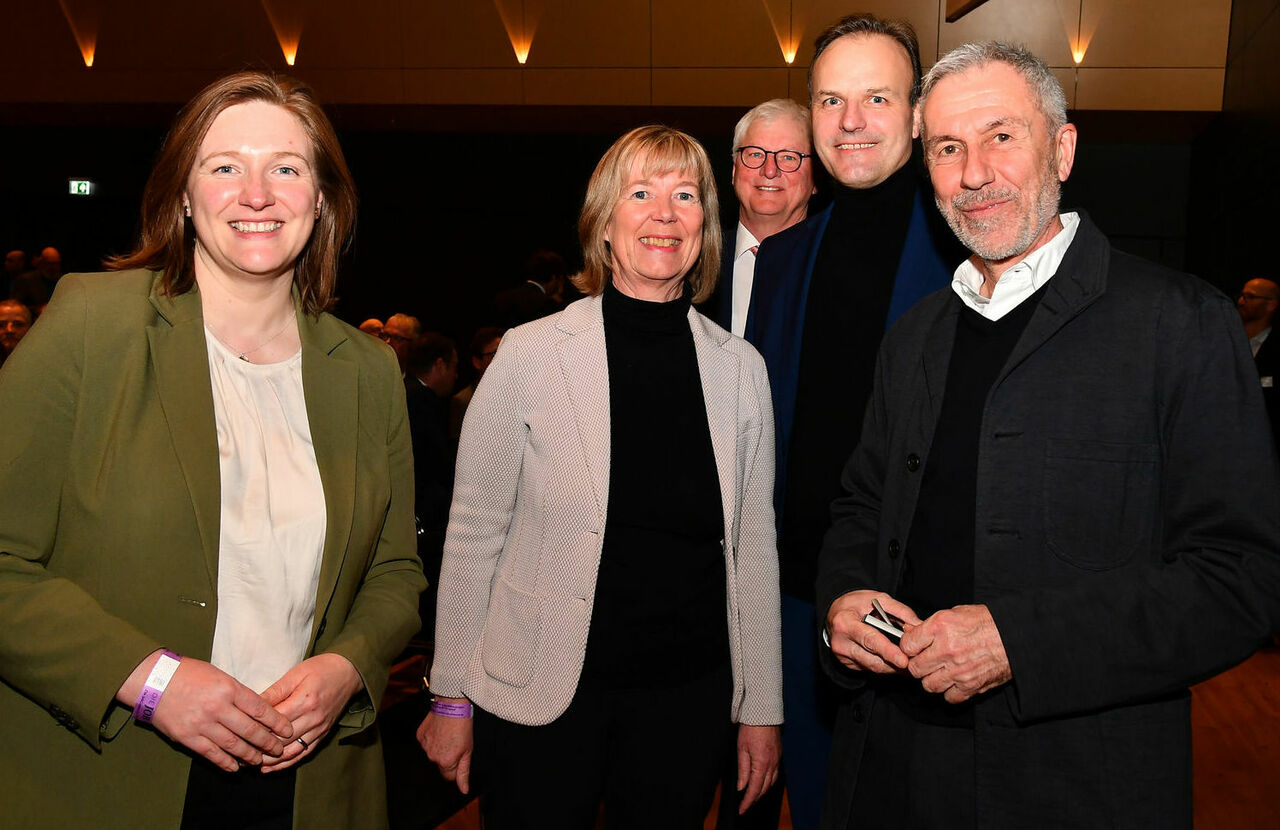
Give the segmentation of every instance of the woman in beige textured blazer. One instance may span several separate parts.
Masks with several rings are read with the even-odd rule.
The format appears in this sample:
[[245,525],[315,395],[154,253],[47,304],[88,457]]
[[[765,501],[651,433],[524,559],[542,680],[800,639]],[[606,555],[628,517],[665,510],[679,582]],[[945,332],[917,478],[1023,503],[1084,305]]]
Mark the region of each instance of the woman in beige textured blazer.
[[244,72],[215,82],[185,107],[167,138],[144,194],[141,245],[116,263],[132,271],[64,277],[44,315],[0,372],[0,695],[0,825],[8,827],[181,828],[368,828],[386,825],[385,786],[373,717],[392,661],[417,626],[416,598],[423,585],[413,537],[411,457],[401,379],[390,350],[323,312],[332,299],[337,255],[354,222],[354,189],[331,126],[305,86],[288,79]]
[[454,496],[439,587],[435,658],[430,681],[436,700],[418,732],[425,751],[465,793],[477,781],[488,828],[591,828],[602,800],[608,827],[701,827],[717,783],[718,761],[736,723],[743,810],[776,778],[781,699],[777,570],[772,506],[773,426],[765,366],[753,348],[691,309],[711,292],[719,267],[720,240],[714,180],[704,150],[684,133],[657,126],[634,129],[608,150],[591,179],[579,227],[587,266],[576,281],[587,296],[559,313],[509,331],[473,398],[462,431]]

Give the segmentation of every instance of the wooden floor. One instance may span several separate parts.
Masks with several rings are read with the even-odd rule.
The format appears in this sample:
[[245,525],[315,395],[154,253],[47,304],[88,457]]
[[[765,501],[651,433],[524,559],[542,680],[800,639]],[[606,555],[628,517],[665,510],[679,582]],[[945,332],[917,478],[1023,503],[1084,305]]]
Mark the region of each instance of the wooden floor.
[[[1195,830],[1280,830],[1280,648],[1269,645],[1239,667],[1193,688],[1193,711]],[[443,830],[481,830],[478,807],[474,801],[438,826]],[[792,830],[785,808],[780,830]],[[715,827],[710,817],[705,828]]]

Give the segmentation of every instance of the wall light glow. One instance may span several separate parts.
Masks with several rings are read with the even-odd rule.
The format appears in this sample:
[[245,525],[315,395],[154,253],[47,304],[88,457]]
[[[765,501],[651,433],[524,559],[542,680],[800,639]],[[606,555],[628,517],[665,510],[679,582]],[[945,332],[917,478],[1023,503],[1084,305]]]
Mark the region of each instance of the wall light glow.
[[795,4],[786,0],[761,0],[778,43],[785,64],[792,65],[796,57],[804,29],[803,20],[797,20]]
[[518,63],[524,65],[528,58],[538,23],[543,10],[543,0],[493,0],[494,6],[500,17]]
[[76,41],[86,67],[93,67],[96,51],[96,40],[98,32],[98,19],[101,4],[99,0],[59,0],[59,5]]
[[287,65],[294,67],[305,21],[306,0],[261,0],[261,4],[268,18]]

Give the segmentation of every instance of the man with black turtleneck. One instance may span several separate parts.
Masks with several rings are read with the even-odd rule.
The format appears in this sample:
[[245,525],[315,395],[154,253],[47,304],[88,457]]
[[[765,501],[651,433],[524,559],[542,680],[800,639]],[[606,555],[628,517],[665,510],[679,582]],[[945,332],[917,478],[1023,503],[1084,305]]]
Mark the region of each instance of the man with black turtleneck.
[[945,285],[965,254],[936,212],[916,147],[912,110],[919,89],[920,65],[917,38],[909,24],[857,13],[840,19],[817,37],[809,81],[815,152],[833,179],[832,205],[806,221],[770,238],[759,248],[752,301],[745,335],[761,352],[769,368],[777,427],[776,502],[782,586],[785,718],[783,763],[793,824],[799,830],[817,827],[830,742],[832,690],[818,679],[814,587],[817,555],[829,521],[829,505],[840,493],[840,471],[855,445],[871,388],[876,350],[888,325],[921,297]]

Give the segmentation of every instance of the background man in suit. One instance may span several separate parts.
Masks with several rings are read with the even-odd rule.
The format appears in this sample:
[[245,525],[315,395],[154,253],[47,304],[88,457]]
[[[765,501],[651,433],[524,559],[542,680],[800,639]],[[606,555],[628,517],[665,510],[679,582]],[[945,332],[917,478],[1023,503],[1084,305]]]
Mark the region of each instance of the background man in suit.
[[32,323],[32,318],[30,310],[20,302],[15,300],[0,300],[0,366],[4,363],[17,345],[29,330]]
[[402,373],[408,379],[407,369],[409,356],[412,345],[420,336],[422,332],[422,324],[418,318],[402,313],[397,313],[388,318],[377,336],[389,345],[395,353]]
[[777,469],[775,495],[781,575],[785,695],[784,768],[792,819],[797,830],[817,826],[834,712],[833,690],[820,680],[817,664],[813,586],[820,541],[829,523],[829,503],[840,494],[840,469],[854,446],[871,386],[875,353],[886,325],[928,292],[945,285],[963,253],[931,204],[915,146],[912,108],[918,91],[920,68],[917,38],[909,25],[862,14],[843,17],[818,36],[810,72],[811,112],[815,152],[834,181],[831,206],[765,241],[758,253],[745,337],[760,349],[769,369],[777,427]]
[[[974,255],[957,269],[952,291],[938,291],[909,311],[887,336],[878,361],[875,392],[822,553],[818,590],[827,618],[825,664],[835,679],[860,693],[842,707],[824,817],[825,827],[1191,827],[1190,697],[1186,687],[1247,657],[1280,623],[1280,482],[1268,442],[1261,401],[1237,323],[1226,299],[1202,282],[1116,251],[1085,215],[1058,212],[1060,185],[1071,171],[1077,139],[1053,71],[1022,47],[988,43],[963,46],[938,61],[924,82],[920,106],[924,150],[940,211]],[[899,646],[864,621],[875,600],[905,625]]]
[[758,247],[763,240],[806,219],[809,199],[816,193],[813,174],[811,129],[807,111],[790,99],[771,99],[749,110],[736,125],[733,140],[732,184],[739,206],[736,223],[726,225],[724,240],[734,240],[731,256],[726,250],[716,293],[708,303],[710,316],[735,335],[742,336],[745,328]]
[[1280,371],[1280,339],[1274,340],[1270,338],[1275,314],[1280,301],[1280,288],[1275,281],[1265,278],[1255,278],[1246,282],[1237,299],[1237,309],[1243,322],[1260,378],[1263,396],[1270,418],[1273,436],[1280,446],[1280,402],[1276,398],[1274,378]]
[[434,630],[436,590],[452,492],[456,449],[448,430],[448,405],[457,377],[458,360],[455,342],[438,332],[425,332],[408,349],[407,372],[404,381],[414,460],[415,510],[418,526],[418,550],[429,585],[420,597],[419,608],[422,624],[420,639],[430,641]]
[[496,316],[503,327],[510,328],[546,316],[563,308],[565,282],[570,270],[562,257],[553,251],[539,249],[531,255],[524,265],[525,280],[521,285],[499,292],[494,301]]

